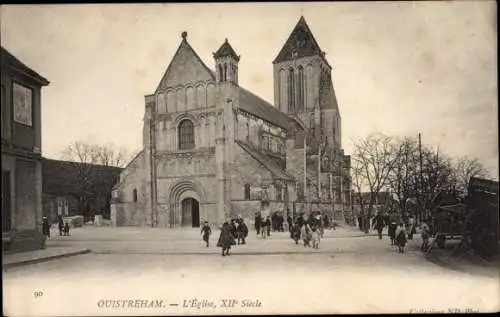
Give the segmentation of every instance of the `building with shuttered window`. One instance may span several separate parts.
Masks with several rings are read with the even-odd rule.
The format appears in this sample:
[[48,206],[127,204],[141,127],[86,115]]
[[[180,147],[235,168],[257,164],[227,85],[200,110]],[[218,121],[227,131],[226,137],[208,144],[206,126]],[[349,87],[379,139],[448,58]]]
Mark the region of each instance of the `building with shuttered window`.
[[41,88],[48,85],[49,81],[30,68],[2,47],[1,52],[1,150],[2,168],[1,195],[2,205],[1,209],[2,217],[2,235],[4,250],[11,250],[24,251],[41,248],[45,245],[45,239],[41,232],[42,210],[42,181],[41,158]]

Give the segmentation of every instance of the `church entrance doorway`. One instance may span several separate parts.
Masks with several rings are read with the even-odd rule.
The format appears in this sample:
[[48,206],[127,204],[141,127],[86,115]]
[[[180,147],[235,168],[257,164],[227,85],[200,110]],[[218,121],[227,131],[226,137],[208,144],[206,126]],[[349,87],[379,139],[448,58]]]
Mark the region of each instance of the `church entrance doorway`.
[[192,198],[187,198],[181,201],[182,210],[181,225],[183,227],[191,226],[189,227],[200,227],[199,207],[199,203],[196,199]]

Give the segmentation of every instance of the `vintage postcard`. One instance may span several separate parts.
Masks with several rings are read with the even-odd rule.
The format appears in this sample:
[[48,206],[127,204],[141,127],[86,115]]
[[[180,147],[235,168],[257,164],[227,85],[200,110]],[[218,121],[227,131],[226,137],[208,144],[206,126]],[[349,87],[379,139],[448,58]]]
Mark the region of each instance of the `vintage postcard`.
[[1,5],[1,76],[3,313],[7,316],[242,315],[287,314],[454,313],[496,312],[500,310],[498,171],[497,5],[494,1],[380,2],[201,3]]

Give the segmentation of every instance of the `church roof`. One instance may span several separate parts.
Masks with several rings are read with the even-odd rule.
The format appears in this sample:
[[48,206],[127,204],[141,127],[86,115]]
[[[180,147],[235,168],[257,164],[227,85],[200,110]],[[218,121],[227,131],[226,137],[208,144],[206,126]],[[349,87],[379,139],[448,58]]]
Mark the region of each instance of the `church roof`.
[[286,114],[282,112],[273,106],[263,99],[252,93],[244,88],[240,87],[240,103],[239,107],[243,110],[284,129],[288,129],[291,118]]
[[90,189],[83,187],[82,178],[83,171],[88,171],[88,180],[90,188],[94,194],[104,196],[110,194],[113,186],[119,178],[120,173],[123,169],[118,167],[93,164],[88,164],[70,161],[65,161],[42,158],[42,186],[43,194],[56,195],[62,196],[70,194],[76,196],[81,195],[84,191]]
[[1,61],[2,67],[9,67],[21,72],[36,80],[39,84],[45,86],[51,83],[45,78],[39,74],[22,62],[9,52],[3,47],[1,47]]
[[222,45],[214,54],[214,58],[226,57],[227,56],[233,57],[237,62],[238,60],[239,62],[240,58],[236,53],[232,47],[229,43],[227,37]]
[[235,142],[252,157],[263,165],[267,169],[272,173],[273,177],[277,179],[288,180],[293,180],[293,177],[289,175],[276,163],[270,158],[266,155],[240,141],[236,140]]
[[319,46],[312,33],[303,16],[301,17],[287,40],[279,53],[273,62],[274,64],[303,57],[318,55],[324,59],[323,52]]

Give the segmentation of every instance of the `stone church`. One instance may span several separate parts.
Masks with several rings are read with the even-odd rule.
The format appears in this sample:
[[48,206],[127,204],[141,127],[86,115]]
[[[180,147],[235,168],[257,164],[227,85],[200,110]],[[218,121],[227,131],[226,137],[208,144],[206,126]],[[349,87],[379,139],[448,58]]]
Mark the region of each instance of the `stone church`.
[[252,223],[255,212],[260,211],[267,215],[280,210],[284,215],[320,211],[336,218],[341,218],[351,211],[350,196],[350,157],[344,154],[341,144],[341,118],[331,77],[332,68],[302,16],[273,62],[274,78],[274,106],[238,84],[240,58],[227,39],[213,55],[211,67],[204,63],[189,43],[187,33],[183,31],[181,43],[153,94],[145,96],[145,111],[143,129],[143,148],[122,172],[112,194],[111,220],[116,226],[143,225],[158,227],[198,227],[205,219],[214,224],[220,224],[227,218],[241,215]]

